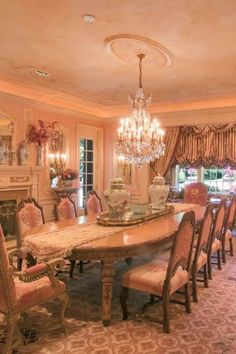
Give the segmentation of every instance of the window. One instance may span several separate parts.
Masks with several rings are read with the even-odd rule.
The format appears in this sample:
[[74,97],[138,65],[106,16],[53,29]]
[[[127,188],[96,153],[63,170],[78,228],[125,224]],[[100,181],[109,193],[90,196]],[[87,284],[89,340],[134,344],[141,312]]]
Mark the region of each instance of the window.
[[212,168],[214,167],[208,169],[204,168],[200,168],[196,169],[187,167],[179,167],[178,165],[175,167],[176,171],[176,185],[181,188],[184,188],[185,185],[192,182],[202,182],[209,186],[209,191],[214,192],[227,192],[236,189],[236,170],[232,169],[229,167],[223,169],[221,168]]
[[93,190],[94,178],[93,169],[94,171],[94,147],[93,140],[87,139],[80,139],[80,188],[81,186],[80,197],[79,206],[84,207],[88,191],[89,191]]
[[236,185],[236,171],[230,168],[223,169],[217,168],[214,168],[210,169],[204,169],[204,175],[203,182],[209,186],[209,190],[213,192],[226,192],[232,190]]
[[192,182],[196,182],[198,179],[197,169],[191,168],[187,168],[183,167],[185,168],[179,168],[178,175],[178,184],[180,188],[184,188],[185,185]]

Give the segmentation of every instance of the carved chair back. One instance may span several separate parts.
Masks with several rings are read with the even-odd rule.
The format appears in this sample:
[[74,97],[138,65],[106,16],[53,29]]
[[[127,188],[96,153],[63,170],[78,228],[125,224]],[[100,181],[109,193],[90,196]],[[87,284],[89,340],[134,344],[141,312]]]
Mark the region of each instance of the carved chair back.
[[208,206],[205,212],[204,218],[201,225],[200,229],[194,257],[193,266],[197,265],[198,258],[200,254],[203,251],[206,255],[210,246],[211,235],[212,233],[214,215],[213,214],[213,205],[208,205]]
[[228,229],[232,230],[235,222],[236,206],[236,196],[235,196],[231,198],[231,201],[226,214],[226,218],[224,227],[224,231],[228,231],[226,230]]
[[12,276],[11,275],[11,271],[6,247],[4,235],[2,230],[1,223],[0,225],[0,312],[5,314],[9,313],[13,311],[14,305],[16,302],[16,295],[15,284]]
[[54,204],[55,215],[56,221],[67,219],[71,219],[77,217],[77,213],[74,201],[66,194],[61,194],[59,197],[58,203],[55,205]]
[[45,223],[45,221],[42,207],[38,204],[34,198],[28,198],[26,199],[22,199],[20,202],[16,212],[17,230],[17,247],[21,247],[23,239],[25,232],[31,228]]
[[187,184],[185,187],[184,198],[184,202],[187,203],[193,203],[198,204],[204,206],[207,204],[208,200],[208,186],[203,183],[199,182],[192,182],[194,183]]
[[97,194],[95,190],[88,192],[87,198],[85,206],[85,215],[87,215],[98,214],[102,212],[102,205],[101,200]]
[[170,282],[171,278],[175,275],[176,270],[181,267],[189,273],[190,269],[191,260],[195,230],[196,225],[195,224],[195,213],[192,211],[185,213],[178,228],[178,231],[176,232],[172,248],[166,276],[165,285],[168,289]]
[[222,236],[223,228],[225,220],[226,212],[226,200],[224,199],[222,199],[220,203],[219,207],[215,213],[215,219],[213,224],[212,239],[212,243],[216,237],[217,238],[220,240],[221,240]]

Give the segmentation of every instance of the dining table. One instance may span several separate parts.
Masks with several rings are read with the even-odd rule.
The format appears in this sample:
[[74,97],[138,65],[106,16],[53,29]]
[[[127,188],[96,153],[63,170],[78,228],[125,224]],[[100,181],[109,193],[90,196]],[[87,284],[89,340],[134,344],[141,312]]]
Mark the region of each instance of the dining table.
[[77,261],[101,261],[102,302],[101,307],[101,319],[104,326],[109,326],[111,319],[112,291],[112,286],[115,269],[115,264],[117,261],[135,257],[140,257],[148,254],[153,255],[157,253],[165,242],[172,240],[177,230],[184,213],[191,210],[195,212],[196,223],[200,223],[204,216],[206,207],[193,204],[173,204],[174,208],[173,212],[163,216],[132,226],[102,226],[97,224],[96,215],[81,216],[76,218],[55,222],[50,222],[32,228],[25,233],[24,241],[24,245],[29,253],[40,262],[48,261],[54,258],[62,257]]

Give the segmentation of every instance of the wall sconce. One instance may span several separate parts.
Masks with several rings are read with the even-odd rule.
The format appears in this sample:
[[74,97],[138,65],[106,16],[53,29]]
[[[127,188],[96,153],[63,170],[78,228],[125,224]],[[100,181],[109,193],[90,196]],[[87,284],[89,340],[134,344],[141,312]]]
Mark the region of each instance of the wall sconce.
[[118,155],[117,160],[118,160],[118,164],[120,168],[122,171],[122,175],[125,176],[126,169],[128,165],[126,161],[125,162],[125,157],[122,155]]
[[62,172],[65,168],[66,163],[66,159],[67,157],[65,153],[57,152],[53,153],[50,153],[49,155],[49,159],[50,167],[53,168],[56,172],[58,174],[62,173]]

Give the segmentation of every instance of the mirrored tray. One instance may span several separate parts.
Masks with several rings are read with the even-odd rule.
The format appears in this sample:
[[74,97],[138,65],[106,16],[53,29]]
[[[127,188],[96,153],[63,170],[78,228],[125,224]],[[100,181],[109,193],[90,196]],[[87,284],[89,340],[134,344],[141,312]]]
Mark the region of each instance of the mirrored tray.
[[138,224],[153,219],[172,213],[174,210],[174,206],[172,205],[165,205],[165,208],[161,209],[162,210],[152,209],[152,205],[148,204],[144,204],[146,205],[131,205],[126,208],[126,212],[124,214],[121,218],[113,219],[109,219],[109,212],[104,212],[97,216],[97,223],[106,226],[126,226]]

